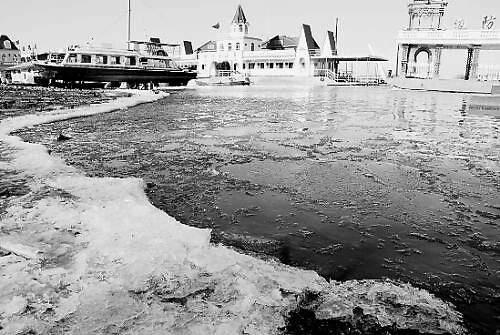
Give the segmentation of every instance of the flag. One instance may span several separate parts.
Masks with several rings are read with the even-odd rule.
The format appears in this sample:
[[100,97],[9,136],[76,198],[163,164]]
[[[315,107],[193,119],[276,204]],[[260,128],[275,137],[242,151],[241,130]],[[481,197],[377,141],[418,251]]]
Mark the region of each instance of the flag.
[[211,27],[215,28],[213,29],[219,29],[220,27],[220,23],[219,22]]

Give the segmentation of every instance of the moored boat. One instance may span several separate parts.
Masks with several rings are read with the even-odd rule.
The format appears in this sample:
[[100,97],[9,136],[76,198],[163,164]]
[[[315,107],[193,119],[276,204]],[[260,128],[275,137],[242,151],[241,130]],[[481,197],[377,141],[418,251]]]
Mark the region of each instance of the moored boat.
[[137,50],[128,50],[74,46],[67,49],[62,56],[55,59],[38,60],[34,62],[34,66],[39,69],[42,77],[52,82],[62,82],[66,84],[88,82],[110,83],[116,85],[125,82],[133,87],[143,84],[166,84],[170,86],[185,86],[192,79],[196,78],[196,72],[178,67],[175,63],[161,48],[161,43],[147,42],[156,45],[158,52],[145,54]]

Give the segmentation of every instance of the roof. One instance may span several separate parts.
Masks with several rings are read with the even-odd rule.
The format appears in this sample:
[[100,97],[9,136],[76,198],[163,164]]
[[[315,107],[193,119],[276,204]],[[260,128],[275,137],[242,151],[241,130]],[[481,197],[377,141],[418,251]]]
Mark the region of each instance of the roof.
[[336,42],[334,33],[331,31],[327,31],[327,34],[330,46],[332,51],[336,51],[337,50],[336,46]]
[[207,42],[198,48],[197,51],[216,51],[216,42],[212,40]]
[[241,5],[238,5],[238,7],[231,23],[238,23],[236,24],[243,23],[247,23],[247,20],[244,13]]
[[[10,40],[8,36],[4,35],[0,35],[0,49],[6,49],[15,50],[19,50],[15,44]],[[10,48],[7,48],[5,45],[6,40],[7,41],[10,42]]]
[[276,35],[263,43],[261,47],[268,49],[281,49],[294,48],[298,46],[299,37],[291,37],[284,35]]
[[307,46],[309,50],[316,49],[320,49],[319,45],[317,43],[314,39],[312,35],[311,27],[309,25],[305,24],[303,24],[303,30],[305,35],[306,41]]
[[[374,62],[387,61],[389,60],[385,58],[380,56],[331,56],[326,58],[339,61],[358,62]],[[318,58],[322,58],[324,59],[326,57],[316,57]]]

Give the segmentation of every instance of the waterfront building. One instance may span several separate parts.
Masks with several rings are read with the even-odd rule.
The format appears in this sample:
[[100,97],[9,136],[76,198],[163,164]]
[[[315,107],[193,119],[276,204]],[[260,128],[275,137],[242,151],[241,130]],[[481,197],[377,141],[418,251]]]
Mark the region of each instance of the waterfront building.
[[321,48],[314,37],[310,26],[306,24],[301,25],[299,36],[275,35],[267,40],[263,40],[250,34],[250,24],[240,4],[237,9],[231,22],[228,32],[219,36],[217,39],[208,41],[202,45],[191,54],[183,54],[176,58],[177,63],[183,67],[192,67],[197,69],[199,78],[218,76],[221,72],[234,71],[251,76],[315,76],[317,69],[329,69],[333,70],[337,68],[339,60],[335,58],[337,51],[335,34],[328,30]]
[[[409,21],[408,27],[399,32],[398,41],[398,58],[396,72],[397,77],[405,79],[418,79],[413,81],[406,80],[405,83],[411,87],[418,86],[439,90],[445,83],[437,79],[443,79],[441,72],[444,62],[452,62],[457,60],[443,59],[443,53],[447,50],[466,50],[466,58],[461,83],[456,83],[456,90],[489,93],[493,87],[492,81],[498,81],[500,77],[500,69],[493,67],[481,66],[480,61],[481,51],[500,51],[500,30],[493,29],[495,20],[491,17],[484,17],[482,29],[466,29],[463,20],[457,20],[453,29],[448,29],[443,26],[443,20],[448,4],[447,0],[411,0],[408,5]],[[435,81],[422,81],[430,79]],[[479,80],[483,84],[477,84]]]
[[0,77],[3,83],[6,81],[6,74],[5,69],[16,64],[20,61],[20,52],[15,43],[6,35],[0,35]]

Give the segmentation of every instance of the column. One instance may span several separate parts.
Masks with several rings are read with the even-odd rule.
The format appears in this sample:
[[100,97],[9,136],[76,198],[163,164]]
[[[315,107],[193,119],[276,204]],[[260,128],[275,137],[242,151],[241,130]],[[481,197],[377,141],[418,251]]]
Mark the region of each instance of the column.
[[400,70],[401,68],[400,75],[402,77],[406,77],[407,73],[408,65],[408,61],[409,45],[402,45],[401,54],[401,65]]
[[479,63],[479,59],[481,47],[474,47],[472,50],[472,54],[470,66],[470,74],[468,80],[476,80],[477,78]]
[[434,57],[434,66],[432,79],[439,79],[440,72],[441,58],[442,51],[443,47],[439,46],[435,48]]

